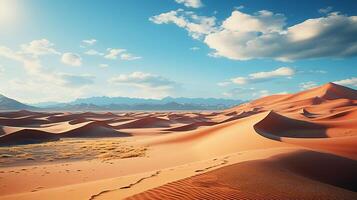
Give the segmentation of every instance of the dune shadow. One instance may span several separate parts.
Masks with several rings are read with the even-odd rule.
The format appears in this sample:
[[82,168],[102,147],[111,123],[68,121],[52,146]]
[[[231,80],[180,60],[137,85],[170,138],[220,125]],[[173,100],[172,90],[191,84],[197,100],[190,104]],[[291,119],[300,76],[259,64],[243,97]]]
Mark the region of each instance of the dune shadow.
[[272,162],[277,163],[282,167],[302,176],[307,178],[342,188],[356,192],[357,192],[357,161],[350,159],[330,154],[311,151],[302,150],[294,153],[283,154],[271,158]]
[[281,137],[300,138],[325,138],[329,137],[326,131],[328,127],[317,124],[311,122],[293,119],[283,116],[271,111],[265,118],[253,126],[253,127],[257,133],[265,137],[276,140],[281,141]]

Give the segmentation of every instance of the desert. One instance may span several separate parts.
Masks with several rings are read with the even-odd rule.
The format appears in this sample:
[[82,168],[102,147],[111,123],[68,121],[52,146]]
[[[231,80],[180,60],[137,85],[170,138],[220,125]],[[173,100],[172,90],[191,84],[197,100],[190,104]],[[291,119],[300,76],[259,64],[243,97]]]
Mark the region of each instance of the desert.
[[357,125],[356,111],[357,94],[355,90],[332,83],[328,83],[319,87],[293,94],[269,96],[222,111],[212,112],[139,112],[111,113],[105,112],[53,113],[25,111],[1,112],[2,133],[0,139],[1,164],[0,173],[0,199],[140,199],[329,199],[357,199]]

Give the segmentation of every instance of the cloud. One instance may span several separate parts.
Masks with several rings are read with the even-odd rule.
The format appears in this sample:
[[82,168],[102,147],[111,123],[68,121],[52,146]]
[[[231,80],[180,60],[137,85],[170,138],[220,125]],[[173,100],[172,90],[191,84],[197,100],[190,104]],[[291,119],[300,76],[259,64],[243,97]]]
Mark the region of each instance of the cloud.
[[105,54],[100,52],[99,52],[93,49],[91,49],[85,52],[84,53],[88,55],[95,55],[102,56]]
[[189,35],[195,39],[199,39],[205,35],[209,34],[215,31],[216,19],[215,17],[198,16],[192,12],[185,11],[181,9],[177,9],[179,10],[169,11],[169,12],[154,16],[149,18],[149,20],[156,24],[171,24],[169,23],[175,24],[180,27],[186,29],[189,33]]
[[104,57],[108,59],[113,59],[111,60],[117,59],[118,55],[121,53],[127,51],[124,49],[115,49],[109,48],[107,49],[108,53],[108,55],[107,53]]
[[300,88],[303,90],[305,90],[313,88],[317,86],[317,84],[316,83],[312,81],[310,81],[306,82],[300,83]]
[[190,50],[195,51],[197,51],[201,49],[198,47],[191,47]]
[[77,54],[72,53],[68,52],[62,55],[61,61],[65,64],[73,66],[81,66],[82,62],[82,61],[81,57]]
[[208,55],[215,57],[223,57],[235,60],[244,60],[268,58],[288,62],[296,60],[318,58],[341,58],[357,56],[357,40],[355,36],[357,33],[357,16],[348,16],[335,12],[329,13],[325,16],[318,18],[312,18],[299,23],[287,26],[285,15],[265,10],[262,10],[252,14],[245,13],[239,10],[234,10],[228,18],[222,21],[221,25],[217,26],[215,17],[198,16],[193,12],[188,12],[180,9],[151,17],[150,20],[157,24],[175,24],[179,27],[187,30],[192,37],[196,39],[203,38],[203,42],[214,51]]
[[122,53],[120,56],[121,60],[125,60],[129,61],[141,59],[142,57],[131,55],[133,54],[127,53]]
[[224,87],[229,85],[233,83],[230,81],[223,81],[225,82],[220,82],[216,84],[219,86]]
[[203,5],[201,1],[202,0],[174,0],[178,3],[182,4],[187,7],[198,8],[202,7]]
[[15,77],[4,83],[4,86],[0,86],[1,91],[9,96],[29,102],[50,101],[68,101],[86,94],[92,91],[87,87],[81,87],[89,84],[93,81],[94,77],[87,75],[78,75],[58,73],[49,68],[43,67],[39,57],[25,54],[20,50],[16,51],[4,46],[0,46],[0,56],[23,64],[23,68],[29,74],[23,77]]
[[335,81],[333,82],[340,85],[349,86],[357,87],[357,77],[354,77],[350,78],[337,81]]
[[94,82],[94,76],[88,75],[81,75],[65,74],[61,74],[59,75],[62,80],[62,84],[69,87],[79,87],[87,85],[95,83]]
[[318,12],[322,14],[326,14],[332,11],[333,7],[329,6],[328,7],[319,9]]
[[230,80],[233,82],[233,83],[241,85],[253,83],[262,82],[274,79],[280,77],[290,77],[294,75],[295,74],[295,70],[289,67],[281,67],[277,69],[272,71],[260,72],[249,74],[248,77],[237,77]]
[[95,44],[97,41],[96,39],[90,39],[86,40],[82,40],[82,43],[87,46],[91,46]]
[[52,54],[60,54],[60,53],[52,47],[55,45],[48,40],[46,39],[41,39],[39,40],[34,40],[32,41],[28,44],[22,44],[21,47],[22,51],[27,54],[32,54],[30,55],[36,56]]
[[130,61],[135,60],[141,59],[143,57],[132,55],[134,54],[128,53],[126,49],[117,49],[109,48],[107,49],[108,53],[104,56],[104,58],[109,59],[115,60],[116,59],[119,57],[122,60]]
[[134,72],[130,74],[122,74],[118,76],[114,77],[110,79],[109,80],[110,83],[121,84],[129,85],[138,87],[147,88],[172,88],[176,83],[166,78],[161,76],[148,73],[140,72]]

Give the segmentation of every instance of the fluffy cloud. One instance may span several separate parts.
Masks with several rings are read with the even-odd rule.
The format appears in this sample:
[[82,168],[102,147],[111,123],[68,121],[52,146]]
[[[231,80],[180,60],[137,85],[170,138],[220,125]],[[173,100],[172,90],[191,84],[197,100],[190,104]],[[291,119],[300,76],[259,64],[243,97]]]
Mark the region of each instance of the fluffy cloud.
[[122,74],[116,77],[110,78],[109,82],[117,84],[122,84],[140,87],[147,88],[172,88],[175,84],[176,83],[166,78],[161,76],[148,73],[140,72],[134,72],[130,74]]
[[202,2],[200,1],[202,0],[174,0],[178,3],[185,5],[187,7],[198,8],[203,6]]
[[88,75],[81,75],[65,74],[61,74],[59,75],[61,79],[63,85],[70,87],[79,87],[87,85],[95,83],[94,82],[94,76]]
[[340,85],[349,86],[357,87],[357,77],[351,77],[353,78],[345,79],[333,82]]
[[280,77],[290,77],[295,74],[295,70],[289,67],[281,67],[277,69],[272,71],[260,72],[249,74],[249,76],[245,77],[238,77],[231,79],[232,82],[236,84],[242,85],[252,83],[262,82],[274,79]]
[[185,29],[190,33],[188,34],[194,38],[194,39],[198,39],[205,35],[209,34],[215,31],[216,19],[215,17],[211,17],[199,16],[195,14],[192,12],[185,11],[181,9],[177,9],[179,10],[172,11],[151,17],[148,19],[154,23],[159,24],[168,24],[172,23],[175,24],[180,27]]
[[313,88],[317,86],[317,84],[316,83],[312,81],[310,81],[306,82],[300,83],[300,88],[303,90],[305,90]]
[[64,53],[62,56],[61,61],[65,64],[73,66],[81,66],[82,62],[82,61],[81,57],[77,54],[71,53],[67,52],[69,53]]
[[90,39],[86,40],[82,40],[82,42],[84,45],[89,46],[93,45],[98,41],[95,39]]
[[21,45],[21,48],[24,53],[30,54],[34,56],[37,56],[49,54],[61,54],[52,47],[55,45],[48,40],[46,39],[41,39],[39,40],[34,40],[29,43],[30,44],[25,44]]
[[329,13],[324,17],[308,19],[300,23],[290,26],[286,26],[286,17],[282,14],[274,13],[270,11],[264,10],[251,14],[244,13],[239,10],[235,10],[228,18],[224,20],[220,26],[216,26],[215,17],[198,16],[191,12],[186,12],[182,10],[177,10],[161,14],[150,18],[150,20],[157,24],[165,24],[172,23],[187,30],[191,36],[196,39],[203,38],[203,42],[214,51],[210,55],[216,57],[224,57],[235,60],[244,60],[264,58],[269,58],[282,61],[290,61],[302,59],[319,58],[328,57],[339,58],[357,56],[357,40],[355,36],[357,33],[357,16],[348,16],[335,12]]
[[91,49],[85,52],[84,53],[88,55],[94,55],[103,56],[104,54],[93,49]]

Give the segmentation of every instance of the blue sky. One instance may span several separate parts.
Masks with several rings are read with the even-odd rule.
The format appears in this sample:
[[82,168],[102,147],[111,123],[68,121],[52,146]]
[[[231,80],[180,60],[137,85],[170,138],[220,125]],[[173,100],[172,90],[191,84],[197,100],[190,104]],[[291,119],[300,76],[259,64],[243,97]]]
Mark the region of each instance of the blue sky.
[[0,76],[1,82],[0,93],[27,103],[50,101],[66,102],[80,97],[103,96],[121,96],[151,98],[161,98],[166,96],[181,97],[209,97],[243,99],[253,99],[270,94],[295,92],[333,81],[353,88],[357,88],[357,3],[353,1],[287,1],[191,0],[111,0],[65,0],[61,1],[41,0],[0,0]]

